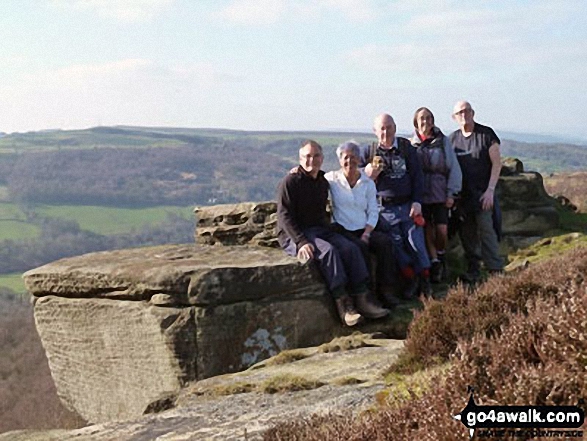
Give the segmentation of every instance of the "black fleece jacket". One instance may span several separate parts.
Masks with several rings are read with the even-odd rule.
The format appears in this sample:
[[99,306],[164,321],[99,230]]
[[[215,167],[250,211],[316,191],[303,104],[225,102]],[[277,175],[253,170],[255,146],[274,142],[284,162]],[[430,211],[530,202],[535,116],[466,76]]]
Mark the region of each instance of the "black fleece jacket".
[[329,182],[325,179],[323,171],[319,171],[318,175],[314,180],[300,165],[296,172],[287,175],[281,182],[278,188],[277,199],[277,233],[279,242],[283,247],[286,237],[292,238],[298,249],[309,241],[303,234],[303,230],[310,227],[329,225],[326,209],[329,189]]

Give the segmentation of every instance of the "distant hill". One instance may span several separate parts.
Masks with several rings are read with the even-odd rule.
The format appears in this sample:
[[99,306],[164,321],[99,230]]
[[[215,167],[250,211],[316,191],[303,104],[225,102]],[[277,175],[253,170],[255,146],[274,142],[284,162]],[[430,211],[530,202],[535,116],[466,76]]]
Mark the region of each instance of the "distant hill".
[[[0,196],[5,200],[22,203],[73,204],[117,206],[199,205],[273,199],[278,182],[297,161],[297,149],[304,139],[312,138],[321,143],[325,149],[324,170],[339,168],[334,152],[338,144],[351,138],[364,145],[374,140],[373,134],[342,132],[278,132],[258,131],[252,132],[224,129],[206,129],[118,126],[114,127],[98,127],[82,130],[60,130],[11,134],[0,138]],[[502,155],[520,158],[528,169],[544,173],[577,171],[587,168],[587,147],[571,144],[527,143],[503,138]]]

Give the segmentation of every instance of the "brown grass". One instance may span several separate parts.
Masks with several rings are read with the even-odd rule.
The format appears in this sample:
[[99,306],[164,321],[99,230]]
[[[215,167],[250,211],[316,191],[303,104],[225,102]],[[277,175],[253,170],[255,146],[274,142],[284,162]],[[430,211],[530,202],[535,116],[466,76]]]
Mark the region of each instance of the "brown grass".
[[363,334],[359,332],[355,332],[348,336],[338,337],[327,343],[323,344],[318,347],[319,352],[325,353],[343,351],[357,349],[364,347],[371,347],[376,346],[365,341],[366,338],[371,338],[367,335]]
[[[582,248],[530,268],[515,276],[495,278],[470,295],[459,288],[450,293],[444,305],[431,301],[417,317],[411,330],[409,351],[414,358],[426,362],[436,357],[452,360],[447,370],[442,370],[427,380],[428,387],[418,389],[420,383],[412,384],[404,379],[405,390],[396,388],[390,401],[391,390],[377,398],[381,406],[357,416],[346,413],[340,415],[316,416],[303,420],[286,422],[266,432],[264,440],[374,441],[379,440],[422,440],[449,441],[468,438],[466,427],[450,418],[463,409],[468,399],[467,386],[475,387],[477,404],[520,405],[574,405],[587,396],[587,281],[587,248]],[[425,335],[430,340],[428,347],[418,349],[415,343],[426,344]]]

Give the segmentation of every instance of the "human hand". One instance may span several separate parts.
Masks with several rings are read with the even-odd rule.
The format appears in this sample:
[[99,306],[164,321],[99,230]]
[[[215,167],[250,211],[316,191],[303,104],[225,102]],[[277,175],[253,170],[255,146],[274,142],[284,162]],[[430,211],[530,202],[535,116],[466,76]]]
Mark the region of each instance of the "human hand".
[[421,204],[417,202],[413,202],[411,206],[410,212],[409,215],[412,219],[422,214],[421,208]]
[[365,174],[371,179],[375,181],[381,172],[381,171],[378,167],[374,167],[373,164],[370,163],[366,165],[365,170]]
[[364,231],[360,238],[364,243],[369,244],[371,233]]
[[451,208],[454,206],[454,198],[448,197],[446,200],[445,206],[450,209]]
[[297,172],[298,168],[297,166],[289,170],[289,174],[295,174]]
[[314,258],[314,252],[313,254],[314,249],[313,245],[309,243],[307,243],[301,247],[300,248],[297,253],[297,258],[303,263],[305,263],[310,260]]
[[494,201],[494,190],[490,188],[488,188],[483,194],[480,198],[481,203],[483,211],[489,211],[493,209]]

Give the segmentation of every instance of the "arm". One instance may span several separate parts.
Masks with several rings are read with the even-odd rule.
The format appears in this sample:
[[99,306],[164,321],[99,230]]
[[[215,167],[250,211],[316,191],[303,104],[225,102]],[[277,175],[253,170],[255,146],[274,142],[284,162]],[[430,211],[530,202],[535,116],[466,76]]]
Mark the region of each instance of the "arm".
[[462,172],[453,146],[448,137],[445,137],[444,142],[444,147],[447,164],[449,169],[449,173],[447,181],[447,195],[446,204],[447,208],[451,208],[454,204],[454,196],[460,192],[462,187]]
[[416,149],[410,145],[408,149],[409,153],[407,158],[408,164],[408,171],[410,176],[412,189],[412,206],[410,212],[410,217],[414,218],[416,216],[421,215],[421,204],[424,186],[424,177],[420,162],[417,156]]
[[360,239],[365,242],[369,243],[369,238],[377,223],[379,214],[379,208],[377,203],[376,194],[376,189],[375,185],[373,181],[367,181],[366,197],[366,201],[367,205],[366,209],[367,213],[367,219],[364,232]]
[[496,142],[493,142],[488,151],[492,166],[491,169],[491,174],[488,186],[486,190],[480,199],[481,201],[483,210],[488,211],[493,209],[495,188],[499,179],[501,169],[501,165],[500,144]]
[[296,244],[298,250],[309,242],[298,225],[294,213],[294,205],[293,200],[295,193],[295,183],[294,181],[295,175],[291,175],[286,176],[279,186],[277,198],[277,212],[278,222],[283,230]]

